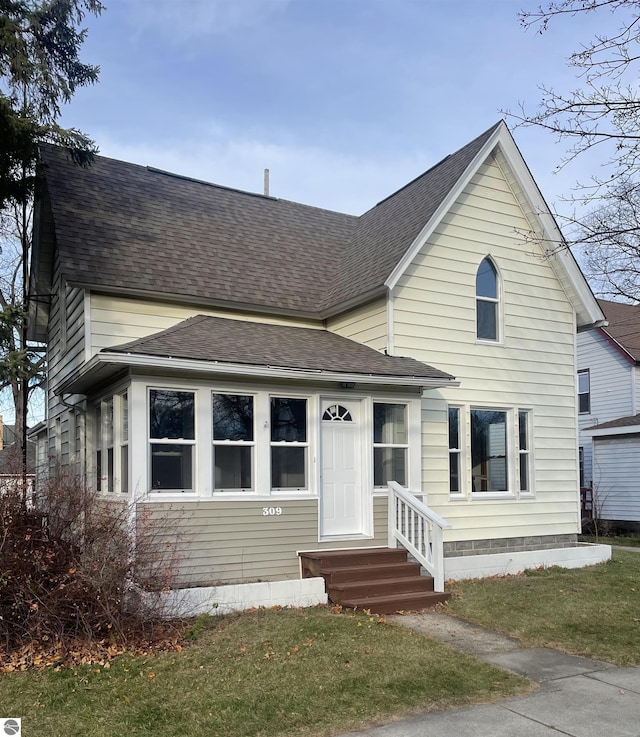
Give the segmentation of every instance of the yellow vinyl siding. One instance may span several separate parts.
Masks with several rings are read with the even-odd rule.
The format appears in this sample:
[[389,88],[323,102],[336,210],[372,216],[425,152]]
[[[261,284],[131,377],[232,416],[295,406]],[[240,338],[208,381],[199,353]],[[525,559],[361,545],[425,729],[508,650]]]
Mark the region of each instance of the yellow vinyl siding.
[[[229,501],[219,500],[167,505],[156,503],[139,505],[139,518],[153,525],[153,532],[161,545],[167,541],[177,553],[177,583],[184,585],[199,585],[299,578],[300,573],[298,551],[369,546],[384,546],[387,542],[387,499],[382,497],[374,497],[374,519],[375,537],[371,539],[318,543],[318,499],[300,500],[273,499],[267,506],[281,507],[283,511],[281,516],[263,516],[264,502],[250,500]],[[164,521],[150,523],[159,514]]]
[[90,344],[91,356],[104,348],[111,348],[127,342],[139,339],[168,328],[182,321],[199,314],[275,324],[294,325],[301,327],[322,328],[322,323],[308,320],[299,320],[247,313],[208,309],[196,306],[162,303],[150,300],[116,297],[92,293],[90,305],[91,333]]
[[[573,533],[577,531],[577,485],[574,358],[575,342],[575,316],[568,298],[538,244],[522,238],[533,229],[501,166],[491,156],[469,183],[400,280],[394,292],[394,343],[396,355],[410,355],[454,375],[461,383],[460,387],[425,393],[423,403],[423,482],[429,506],[452,523],[452,530],[445,533],[445,541]],[[534,498],[512,499],[449,499],[447,411],[448,402],[468,408],[475,405],[531,411],[532,487]],[[498,268],[502,291],[502,339],[498,345],[476,341],[475,281],[478,264],[489,254]],[[470,439],[468,426],[463,464],[468,461]]]
[[386,299],[380,299],[327,320],[327,329],[342,336],[346,337],[381,351],[387,349],[387,306]]

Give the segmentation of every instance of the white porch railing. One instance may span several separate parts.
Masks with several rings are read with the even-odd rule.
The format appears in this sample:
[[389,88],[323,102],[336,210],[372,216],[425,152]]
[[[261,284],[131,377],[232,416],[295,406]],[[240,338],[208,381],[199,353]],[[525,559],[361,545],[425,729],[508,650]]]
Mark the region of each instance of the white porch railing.
[[389,482],[388,511],[388,545],[392,548],[402,546],[423,566],[434,579],[434,590],[438,592],[444,591],[444,572],[443,529],[451,529],[451,524],[435,513],[407,489],[394,482]]

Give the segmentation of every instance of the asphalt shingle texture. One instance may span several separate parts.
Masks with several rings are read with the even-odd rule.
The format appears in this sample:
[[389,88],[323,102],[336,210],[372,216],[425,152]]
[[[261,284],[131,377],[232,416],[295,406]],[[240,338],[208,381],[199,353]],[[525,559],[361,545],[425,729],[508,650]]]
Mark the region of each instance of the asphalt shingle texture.
[[609,324],[604,330],[608,334],[626,350],[635,361],[640,361],[640,305],[632,305],[605,300],[597,300]]
[[380,288],[494,131],[495,126],[359,217],[199,182],[146,167],[97,156],[89,168],[75,166],[63,150],[47,145],[42,147],[47,193],[49,197],[62,276],[73,284],[175,295],[188,299],[299,312],[318,316],[346,302]]
[[451,380],[452,376],[414,359],[385,355],[371,348],[325,330],[260,323],[198,315],[156,334],[106,350],[113,352],[270,367],[357,374],[365,376],[391,376]]

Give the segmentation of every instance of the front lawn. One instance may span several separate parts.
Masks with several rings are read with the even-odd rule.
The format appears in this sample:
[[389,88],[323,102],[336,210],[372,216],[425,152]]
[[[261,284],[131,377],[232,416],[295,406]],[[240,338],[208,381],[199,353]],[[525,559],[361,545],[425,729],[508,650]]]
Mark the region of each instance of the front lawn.
[[448,611],[464,619],[514,636],[530,647],[551,647],[567,652],[602,659],[620,665],[640,665],[640,553],[613,550],[613,560],[596,566],[571,570],[555,568],[527,572],[518,576],[459,582],[452,585],[453,598],[448,602]]
[[22,717],[24,734],[54,737],[108,737],[125,734],[137,737],[167,737],[175,735],[194,737],[236,737],[288,735],[326,735],[351,730],[368,723],[417,712],[493,700],[530,689],[531,683],[403,628],[363,614],[336,614],[321,608],[301,610],[262,611],[212,619],[197,641],[180,652],[143,657],[122,656],[106,664],[59,670],[30,671],[0,675],[0,702],[3,716]]

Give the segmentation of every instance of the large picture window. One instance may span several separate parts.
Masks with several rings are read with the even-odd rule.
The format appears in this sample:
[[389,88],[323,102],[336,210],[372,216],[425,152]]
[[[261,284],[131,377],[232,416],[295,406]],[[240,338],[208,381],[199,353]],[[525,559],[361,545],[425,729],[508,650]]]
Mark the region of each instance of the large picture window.
[[508,469],[507,422],[507,412],[499,410],[477,409],[471,409],[472,492],[506,492],[509,487]]
[[149,392],[149,434],[151,458],[151,489],[158,491],[170,491],[193,492],[193,469],[195,438],[195,396],[193,392],[172,390],[152,389]]
[[253,479],[252,475],[254,444],[254,400],[253,396],[213,393],[212,399],[214,479],[214,489],[221,491],[247,491],[253,489]]
[[308,444],[307,419],[307,399],[271,397],[270,403],[271,447],[271,488],[275,490],[301,490],[307,488],[307,466]]
[[406,487],[407,481],[407,457],[408,449],[407,408],[405,404],[374,403],[373,410],[374,421],[373,426],[374,487],[385,487],[390,481],[394,481]]

